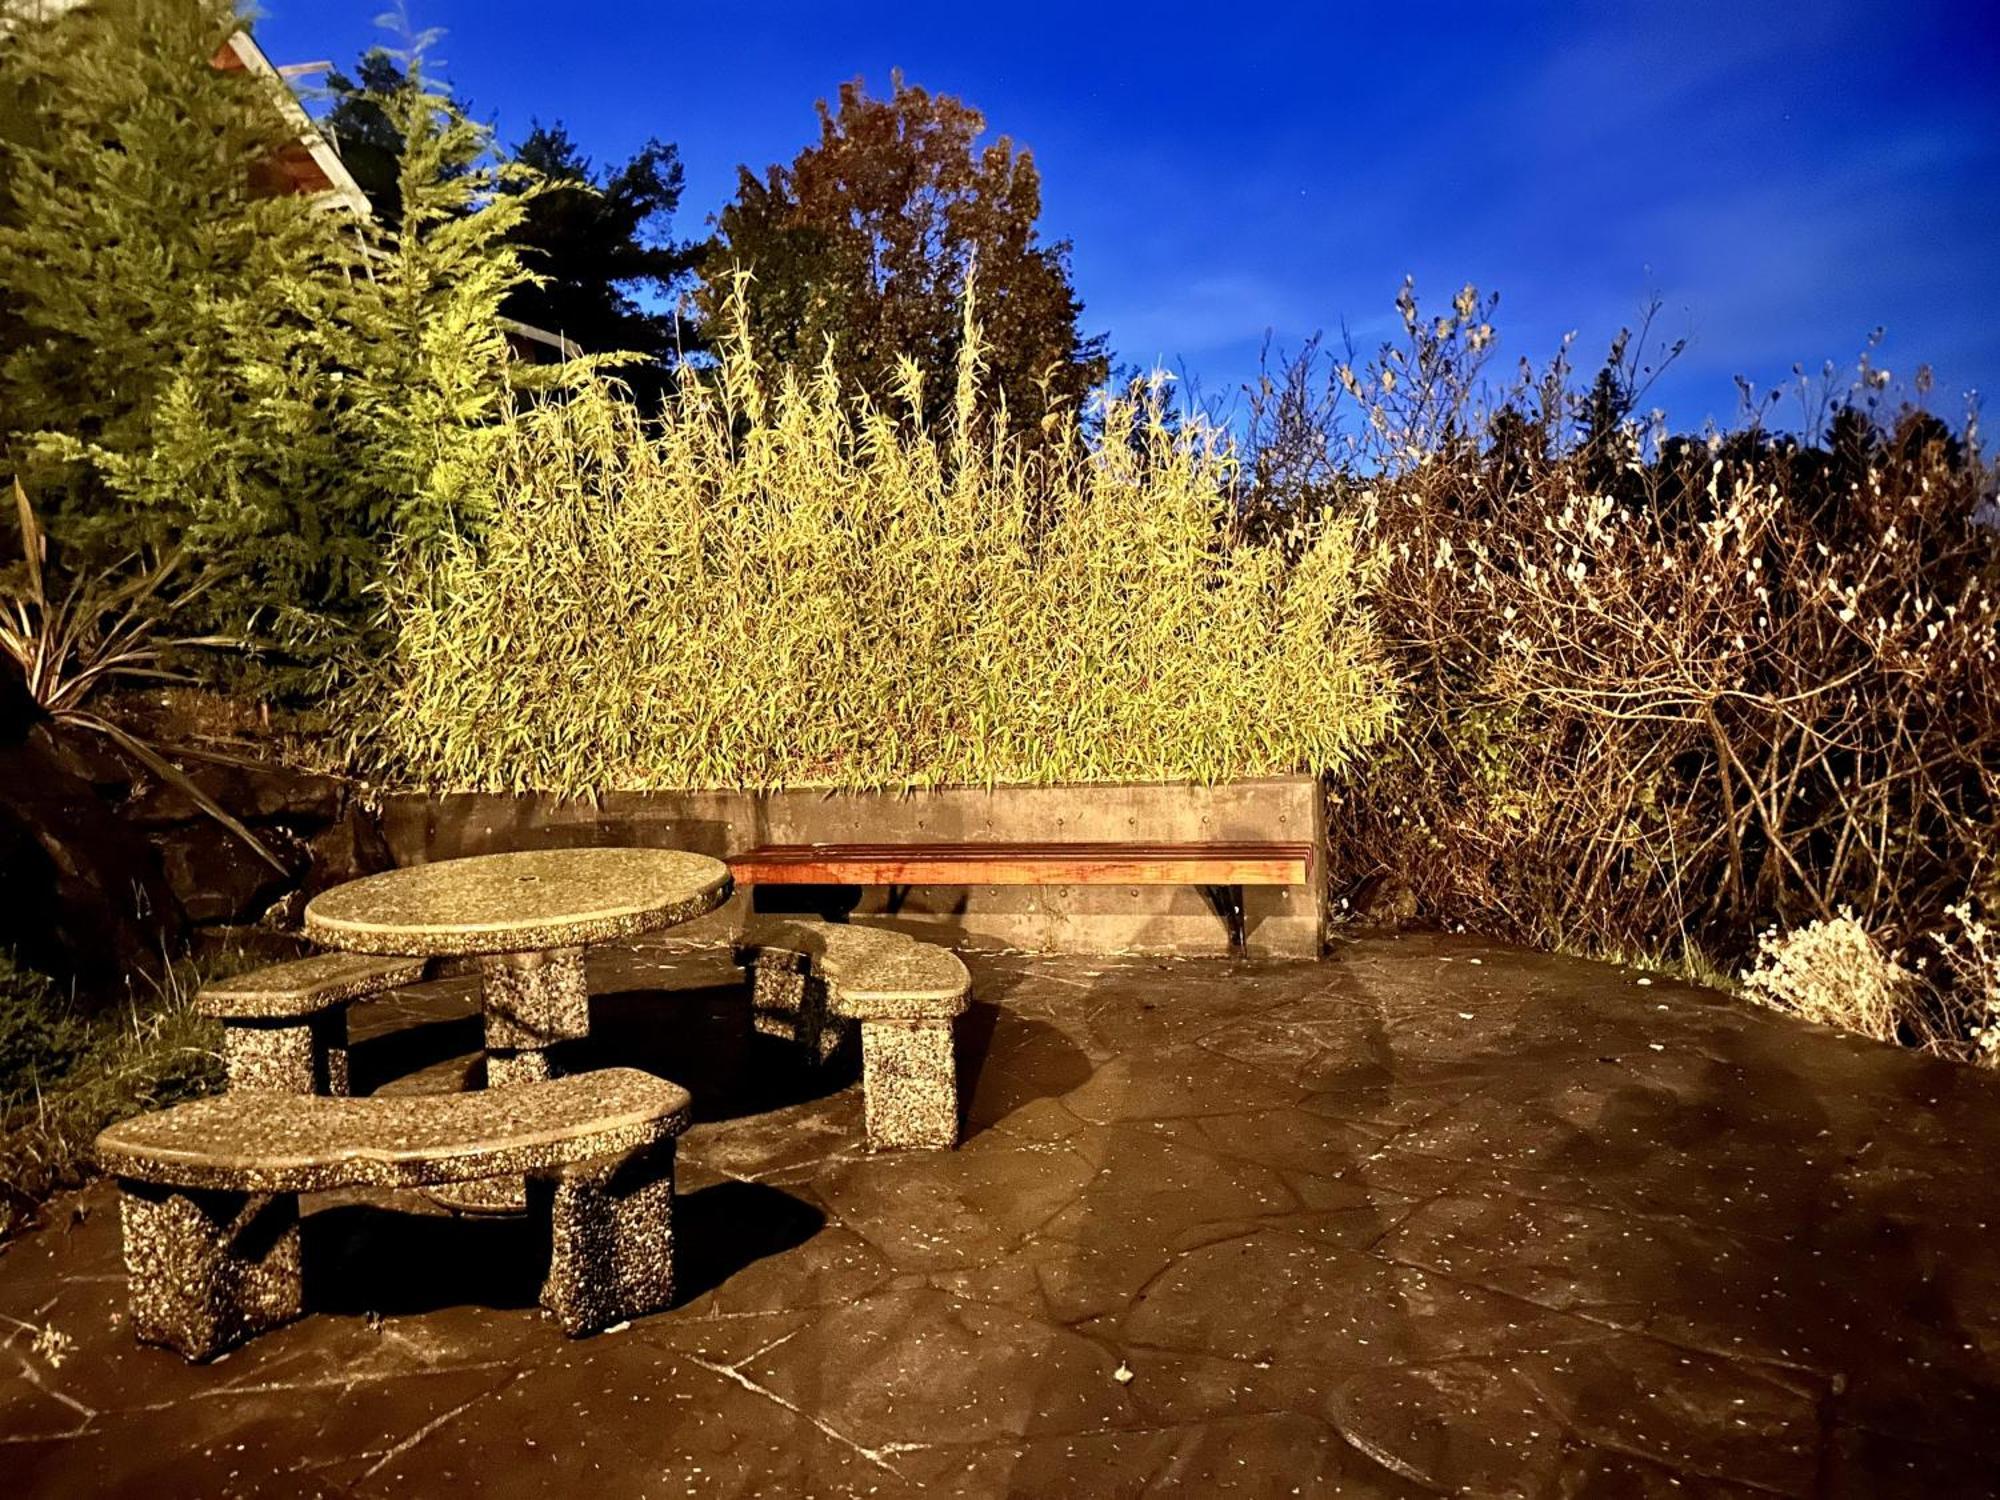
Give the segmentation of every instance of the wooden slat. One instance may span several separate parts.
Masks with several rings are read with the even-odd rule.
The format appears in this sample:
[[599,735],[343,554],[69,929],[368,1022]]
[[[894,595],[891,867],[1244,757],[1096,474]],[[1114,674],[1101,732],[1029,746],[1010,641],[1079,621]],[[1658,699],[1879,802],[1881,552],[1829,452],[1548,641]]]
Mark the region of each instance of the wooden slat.
[[769,845],[753,849],[737,858],[802,858],[913,851],[943,857],[1021,856],[1029,858],[1100,854],[1131,854],[1186,858],[1221,857],[1243,854],[1293,854],[1311,849],[1308,844],[1258,841],[1219,841],[1191,843],[988,841],[962,843],[889,841]]
[[996,885],[1126,884],[1131,885],[1303,885],[1311,879],[1312,847],[1304,843],[1237,843],[1193,844],[849,844],[766,846],[729,859],[731,872],[738,884]]

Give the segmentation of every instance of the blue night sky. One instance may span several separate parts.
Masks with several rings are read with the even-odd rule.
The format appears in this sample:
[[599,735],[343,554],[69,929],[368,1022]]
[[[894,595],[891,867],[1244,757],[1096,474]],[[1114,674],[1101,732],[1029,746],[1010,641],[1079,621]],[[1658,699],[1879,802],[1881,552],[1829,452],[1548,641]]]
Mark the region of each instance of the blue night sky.
[[[1402,276],[1439,309],[1466,280],[1500,293],[1501,358],[1544,358],[1570,329],[1585,367],[1654,294],[1664,303],[1655,329],[1690,348],[1647,398],[1682,429],[1733,415],[1737,372],[1767,386],[1830,359],[1849,367],[1874,327],[1888,329],[1878,360],[1900,376],[1927,361],[1938,376],[1932,408],[1956,416],[1965,392],[2000,387],[2000,4],[1925,3],[1510,5],[1131,6],[755,5],[409,0],[414,23],[446,32],[436,51],[446,77],[511,143],[539,118],[561,120],[599,163],[620,161],[650,134],[679,144],[688,176],[678,234],[697,234],[734,189],[736,166],[787,161],[817,133],[812,103],[857,74],[885,93],[891,69],[981,107],[992,128],[1033,149],[1044,180],[1044,235],[1070,238],[1086,331],[1108,331],[1117,360],[1189,370],[1208,396],[1227,395],[1252,375],[1267,329],[1281,348],[1343,325],[1364,350],[1389,333]],[[257,33],[276,63],[330,58],[344,66],[377,40],[383,0],[266,0]]]

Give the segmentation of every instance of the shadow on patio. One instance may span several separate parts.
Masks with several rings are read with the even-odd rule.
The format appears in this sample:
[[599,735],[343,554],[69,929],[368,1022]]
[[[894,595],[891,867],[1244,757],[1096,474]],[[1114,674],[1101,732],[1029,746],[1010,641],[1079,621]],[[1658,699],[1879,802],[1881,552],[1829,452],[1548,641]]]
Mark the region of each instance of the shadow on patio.
[[[1974,1493],[2000,1465],[2000,1254],[1991,1235],[2000,1189],[1965,1168],[1964,1147],[2000,1129],[2000,1080],[1751,1012],[1699,991],[1455,938],[1346,943],[1321,964],[974,956],[976,1006],[959,1030],[966,1141],[956,1153],[868,1154],[851,1065],[814,1077],[748,1039],[727,956],[634,949],[593,967],[598,1024],[585,1059],[654,1068],[694,1091],[700,1119],[682,1142],[678,1306],[599,1338],[567,1342],[532,1307],[539,1246],[522,1223],[330,1202],[308,1216],[309,1317],[203,1369],[128,1341],[110,1193],[100,1185],[0,1259],[0,1309],[12,1316],[0,1416],[10,1469],[38,1493],[297,1488],[364,1495],[461,1484],[503,1494],[572,1485],[712,1494],[1542,1493]],[[415,1030],[361,1045],[370,1079],[450,1087],[478,1036],[450,982],[392,1003]],[[58,1367],[30,1345],[49,1326],[75,1344]]]

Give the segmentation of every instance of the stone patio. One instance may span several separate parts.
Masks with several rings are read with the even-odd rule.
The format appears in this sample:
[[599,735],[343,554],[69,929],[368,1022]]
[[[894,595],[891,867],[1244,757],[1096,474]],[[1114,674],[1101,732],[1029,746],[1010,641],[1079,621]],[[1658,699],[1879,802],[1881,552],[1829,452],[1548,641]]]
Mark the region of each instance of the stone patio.
[[[450,1218],[421,1199],[307,1200],[307,1317],[205,1368],[130,1342],[112,1193],[103,1184],[54,1206],[46,1226],[1,1255],[0,1461],[10,1495],[570,1493],[616,1496],[1727,1494],[1950,1496],[1993,1493],[2000,1464],[2000,1193],[1989,1159],[2000,1132],[2000,1079],[1790,1023],[1667,981],[1443,936],[1343,942],[1322,964],[974,957],[975,1007],[958,1027],[968,1138],[957,1153],[867,1156],[853,1069],[816,1081],[741,1025],[741,981],[726,952],[647,947],[593,958],[594,1035],[572,1064],[623,1062],[660,1071],[694,1091],[698,1123],[682,1141],[679,1307],[576,1343],[535,1310],[536,1254],[523,1220]],[[462,1083],[480,1030],[467,980],[357,1008],[356,1087],[434,1088]]]

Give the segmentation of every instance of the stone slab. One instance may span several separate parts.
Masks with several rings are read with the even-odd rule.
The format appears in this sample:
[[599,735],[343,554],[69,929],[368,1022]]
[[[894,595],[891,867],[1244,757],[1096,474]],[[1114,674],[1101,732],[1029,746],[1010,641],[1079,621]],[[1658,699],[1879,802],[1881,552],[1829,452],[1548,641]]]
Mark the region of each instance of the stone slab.
[[[1805,1026],[1654,976],[1434,935],[1342,941],[1322,963],[970,955],[977,1002],[956,1022],[967,1134],[956,1152],[864,1154],[859,1083],[806,1068],[786,1075],[742,1025],[741,982],[727,948],[684,953],[680,930],[588,957],[603,1033],[576,1045],[578,1066],[635,1061],[691,1089],[703,1116],[680,1140],[675,1306],[582,1344],[536,1310],[542,1267],[519,1222],[452,1217],[414,1195],[308,1198],[300,1225],[307,1314],[204,1368],[132,1343],[111,1185],[68,1196],[0,1255],[0,1437],[10,1495],[546,1493],[842,1497],[1439,1494],[1954,1497],[1991,1494],[2000,1456],[2000,1188],[1976,1152],[2000,1131],[2000,1077]],[[383,1089],[457,1087],[480,1042],[469,975],[355,1006],[357,1056]],[[448,1061],[418,1042],[448,1030],[464,1054]]]
[[202,1014],[225,1018],[299,1018],[359,998],[423,980],[426,964],[422,958],[373,957],[346,953],[323,953],[207,983],[196,995],[196,1009]]
[[831,999],[837,1014],[864,1021],[929,1021],[948,1019],[964,1012],[969,1002],[971,978],[961,958],[934,944],[914,941],[885,955],[881,961],[862,970],[838,975]]
[[738,963],[758,963],[773,958],[795,962],[800,969],[811,968],[842,976],[872,969],[915,944],[907,933],[867,925],[767,918],[751,922],[738,933],[733,944]]
[[602,847],[505,853],[446,860],[389,871],[325,891],[306,906],[304,926],[308,939],[346,952],[393,955],[486,955],[583,946],[672,926],[712,910],[728,898],[732,885],[725,865],[707,856],[659,848]]
[[970,998],[970,976],[962,960],[943,947],[894,930],[848,924],[765,920],[753,921],[735,941],[738,962],[761,963],[773,957],[795,957],[806,962],[829,980],[831,1007],[835,1014],[855,1020],[946,1020],[963,1012]]

